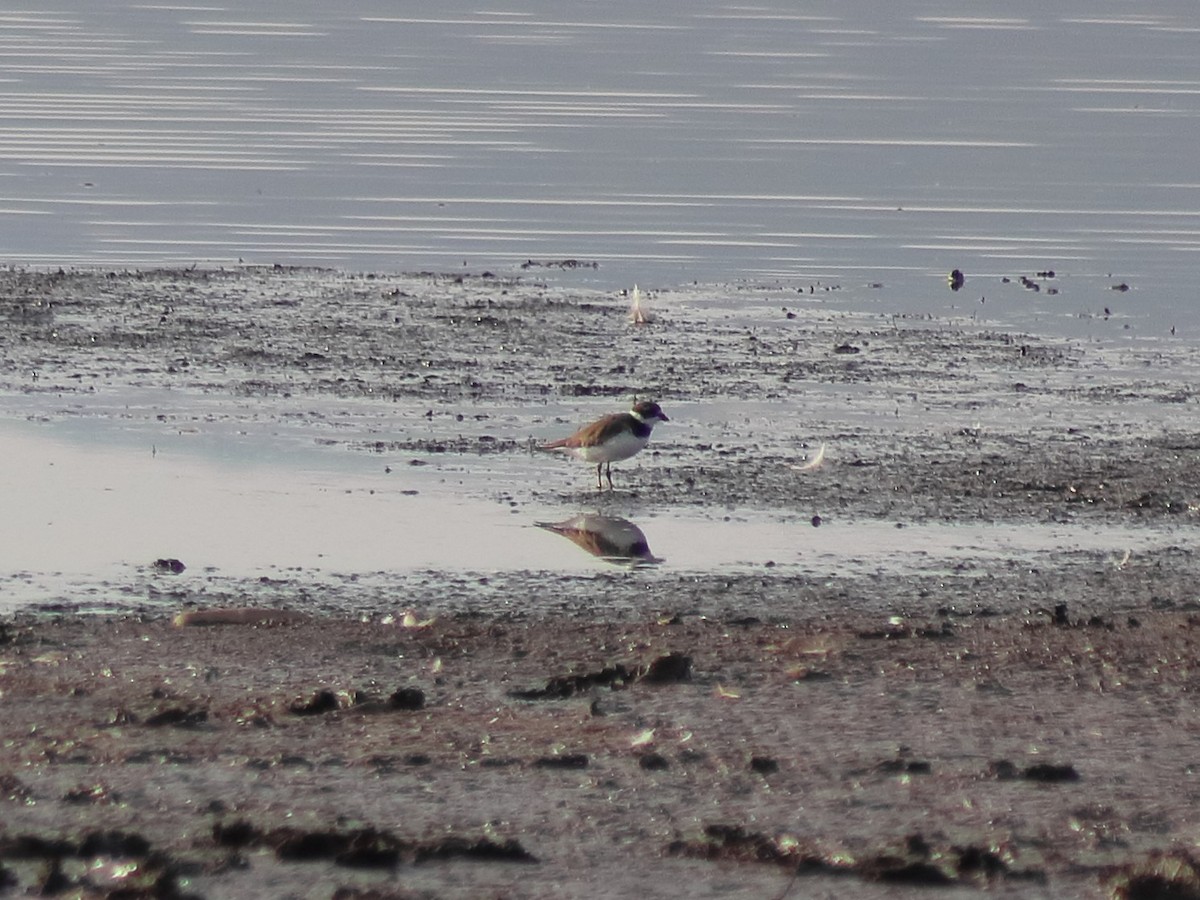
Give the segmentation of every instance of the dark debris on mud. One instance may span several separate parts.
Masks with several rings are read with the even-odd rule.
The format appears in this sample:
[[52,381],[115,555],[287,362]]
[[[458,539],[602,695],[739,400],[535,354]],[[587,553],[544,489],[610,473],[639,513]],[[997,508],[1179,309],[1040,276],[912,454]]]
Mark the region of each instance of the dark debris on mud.
[[705,826],[702,838],[692,841],[675,841],[669,847],[667,852],[713,860],[766,863],[782,866],[800,875],[849,876],[896,885],[936,887],[957,884],[985,886],[997,878],[1045,883],[1045,872],[1017,868],[1005,847],[937,846],[919,834],[909,834],[892,846],[857,854],[822,846],[821,842],[792,835],[766,835],[735,826],[717,824]]

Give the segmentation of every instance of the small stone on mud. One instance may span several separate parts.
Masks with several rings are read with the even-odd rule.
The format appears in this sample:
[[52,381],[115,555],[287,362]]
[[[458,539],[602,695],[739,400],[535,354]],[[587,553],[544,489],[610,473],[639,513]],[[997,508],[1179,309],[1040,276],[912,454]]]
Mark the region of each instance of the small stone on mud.
[[303,831],[288,829],[282,829],[269,836],[275,847],[277,857],[282,860],[305,861],[334,857],[347,849],[350,840],[349,836],[335,832]]
[[932,766],[929,762],[921,760],[911,760],[899,758],[882,761],[875,767],[879,772],[889,774],[931,774]]
[[899,884],[937,886],[950,885],[954,881],[944,871],[931,863],[921,862],[912,862],[897,864],[890,858],[883,857],[863,866],[864,877],[891,884]]
[[290,707],[292,713],[298,715],[317,715],[327,713],[338,709],[339,705],[336,694],[332,690],[325,689],[316,692],[308,702],[298,700],[293,702]]
[[261,832],[248,822],[244,820],[238,820],[228,824],[218,822],[213,827],[213,839],[219,846],[234,847],[242,847],[258,841],[262,838]]
[[684,681],[690,678],[692,661],[690,656],[679,653],[670,653],[655,660],[651,663],[644,677],[645,681],[656,684],[664,684]]
[[752,771],[760,775],[767,775],[776,773],[779,769],[779,762],[773,758],[762,756],[753,756],[750,761],[749,766]]
[[540,768],[565,769],[579,769],[586,768],[590,762],[587,754],[564,754],[557,756],[542,757],[534,761],[534,766]]
[[658,753],[648,753],[639,757],[639,766],[643,769],[649,771],[659,771],[669,769],[669,762],[665,757]]
[[1072,766],[1068,764],[1060,764],[1039,763],[1025,769],[1023,776],[1026,780],[1037,781],[1047,783],[1071,782],[1080,780],[1079,772]]
[[425,705],[425,695],[419,688],[402,688],[393,693],[389,699],[389,706],[394,709],[415,711],[423,709]]

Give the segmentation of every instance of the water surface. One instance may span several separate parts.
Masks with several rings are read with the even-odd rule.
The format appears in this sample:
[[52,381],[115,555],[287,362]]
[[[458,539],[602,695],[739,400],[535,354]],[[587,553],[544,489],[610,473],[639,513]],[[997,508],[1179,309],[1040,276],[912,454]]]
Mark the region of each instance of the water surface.
[[[747,279],[840,288],[828,302],[914,313],[960,308],[1077,333],[1200,334],[1194,277],[1200,240],[1200,182],[1194,160],[1200,137],[1200,21],[1185,0],[1056,3],[878,3],[738,4],[673,0],[656,4],[354,2],[147,3],[130,0],[55,0],[0,14],[0,218],[6,262],[41,265],[299,263],[374,270],[457,269],[520,272],[523,261],[579,260],[587,268],[531,270],[536,276],[614,288]],[[945,274],[957,267],[969,276],[958,295],[945,290]],[[1033,278],[1040,291],[1000,279]]]
[[[395,593],[397,604],[420,602],[398,587],[407,576],[441,572],[444,577],[529,572],[585,577],[624,568],[633,576],[649,579],[756,572],[805,576],[819,581],[902,574],[946,574],[996,561],[1035,567],[1054,554],[1086,554],[1102,566],[1176,545],[1182,531],[1094,524],[905,523],[831,515],[817,527],[809,517],[777,510],[663,509],[632,522],[612,514],[613,498],[597,494],[578,509],[536,493],[550,461],[510,456],[409,467],[403,458],[363,454],[249,433],[224,438],[101,423],[35,423],[0,421],[6,464],[0,475],[6,513],[0,520],[0,614],[42,603],[115,610],[156,597],[203,596],[213,580],[295,579],[304,585],[295,600],[302,605],[308,592],[353,581]],[[614,518],[623,530],[636,529],[653,557],[620,558],[546,529],[545,524]],[[180,560],[187,567],[181,575],[155,574],[155,560]]]

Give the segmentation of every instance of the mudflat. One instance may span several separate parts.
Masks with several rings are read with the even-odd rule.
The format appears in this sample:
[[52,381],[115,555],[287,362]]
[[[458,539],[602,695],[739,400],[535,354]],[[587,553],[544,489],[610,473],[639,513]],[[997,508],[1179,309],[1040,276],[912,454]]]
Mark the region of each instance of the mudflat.
[[[277,421],[280,434],[351,452],[478,462],[495,476],[481,492],[506,505],[561,506],[564,520],[583,505],[638,522],[679,508],[730,521],[770,513],[789,527],[891,529],[929,541],[927,566],[854,566],[855,547],[827,561],[782,559],[706,571],[600,563],[585,575],[537,571],[413,573],[309,591],[302,578],[189,580],[150,559],[98,614],[95,599],[16,604],[1,628],[0,881],[9,890],[123,896],[294,897],[850,897],[989,894],[1014,897],[1197,896],[1194,665],[1200,621],[1192,540],[1200,482],[1193,414],[1200,380],[1187,343],[1075,342],[1012,332],[971,319],[939,321],[830,309],[796,286],[712,286],[650,296],[651,323],[629,322],[628,299],[480,275],[365,275],[293,270],[171,272],[0,273],[1,404],[7,417],[117,416],[170,428]],[[671,417],[642,455],[614,470],[618,490],[597,499],[587,466],[530,479],[529,443],[587,411],[622,407],[634,395],[656,398]],[[1026,536],[1021,552],[946,556],[955,528]],[[118,403],[127,392],[171,396],[171,406]],[[28,573],[3,572],[5,595],[18,598]],[[825,446],[820,467],[797,469]]]

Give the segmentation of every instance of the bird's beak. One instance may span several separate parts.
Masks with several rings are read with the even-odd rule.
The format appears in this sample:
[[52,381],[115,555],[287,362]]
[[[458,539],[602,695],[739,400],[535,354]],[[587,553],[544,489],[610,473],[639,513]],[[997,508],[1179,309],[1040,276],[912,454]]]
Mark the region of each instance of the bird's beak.
[[670,421],[668,417],[664,414],[660,413],[660,417],[661,421],[666,422]]

